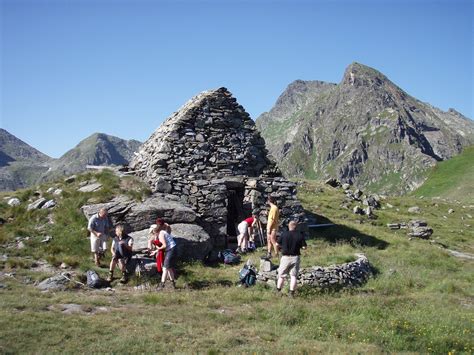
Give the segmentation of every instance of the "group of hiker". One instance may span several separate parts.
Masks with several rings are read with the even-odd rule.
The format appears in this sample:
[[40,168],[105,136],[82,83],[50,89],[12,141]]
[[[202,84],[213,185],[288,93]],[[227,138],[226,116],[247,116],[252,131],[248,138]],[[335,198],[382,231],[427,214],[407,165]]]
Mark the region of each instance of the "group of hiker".
[[[297,277],[300,265],[300,250],[306,248],[306,243],[302,234],[297,232],[297,221],[289,221],[288,230],[279,235],[279,209],[273,196],[268,196],[269,208],[266,229],[267,252],[264,258],[270,259],[274,256],[279,258],[279,251],[282,254],[278,271],[277,291],[281,291],[286,278],[290,274],[290,296],[295,293],[297,282]],[[171,281],[173,288],[175,287],[175,268],[177,256],[176,242],[171,232],[171,227],[162,218],[158,218],[150,227],[147,249],[147,255],[156,258],[158,272],[162,273],[159,287],[164,288],[167,278]],[[118,223],[115,227],[115,235],[112,239],[111,250],[112,258],[110,264],[108,282],[113,280],[114,270],[118,264],[122,274],[120,282],[124,283],[128,280],[127,265],[132,258],[133,238],[129,236],[127,225]],[[102,208],[89,219],[88,228],[90,234],[91,250],[96,265],[100,266],[101,259],[105,256],[107,241],[113,229],[106,208]],[[251,240],[256,227],[258,232],[262,233],[258,212],[240,222],[237,227],[238,234],[237,239],[237,253],[244,253],[252,249],[254,244]]]
[[[111,249],[110,249],[112,256],[109,268],[109,274],[107,281],[112,281],[115,268],[118,265],[122,273],[120,282],[124,283],[128,281],[127,264],[131,261],[134,239],[128,235],[128,225],[120,223],[115,227],[115,237],[110,236],[113,228],[108,216],[108,212],[106,208],[101,208],[98,213],[94,214],[89,220],[88,225],[88,229],[90,233],[91,251],[93,255],[96,266],[101,266],[101,260],[105,255],[107,247],[107,239],[112,238]],[[166,280],[169,279],[174,287],[175,285],[175,273],[174,269],[176,262],[177,253],[176,242],[171,233],[171,228],[163,219],[159,218],[149,228],[148,248],[147,252],[149,256],[156,257],[158,271],[162,273],[160,287],[164,288]]]

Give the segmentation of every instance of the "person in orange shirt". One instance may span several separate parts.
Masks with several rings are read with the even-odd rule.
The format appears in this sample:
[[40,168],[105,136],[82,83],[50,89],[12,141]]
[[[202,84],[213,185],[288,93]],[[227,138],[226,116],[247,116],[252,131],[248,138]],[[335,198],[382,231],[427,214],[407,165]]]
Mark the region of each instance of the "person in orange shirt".
[[278,257],[277,235],[279,224],[279,210],[276,204],[276,199],[272,196],[268,196],[268,204],[270,205],[270,209],[268,214],[267,229],[267,258],[272,258],[272,245],[276,256]]

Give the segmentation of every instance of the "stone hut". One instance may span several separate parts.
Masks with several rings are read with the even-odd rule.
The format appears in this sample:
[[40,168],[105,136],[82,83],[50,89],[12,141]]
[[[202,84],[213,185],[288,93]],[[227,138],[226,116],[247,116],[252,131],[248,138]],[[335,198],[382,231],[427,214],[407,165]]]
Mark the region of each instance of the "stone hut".
[[265,222],[265,203],[269,194],[275,196],[278,202],[283,227],[287,226],[288,219],[295,219],[303,223],[302,228],[306,231],[304,210],[296,197],[296,184],[285,179],[281,174],[265,147],[265,143],[249,115],[226,88],[220,88],[216,90],[206,91],[194,97],[164,122],[142,146],[131,162],[130,167],[136,174],[149,184],[154,192],[173,196],[193,209],[197,217],[196,221],[210,236],[214,247],[223,247],[227,242],[227,236],[236,236],[236,224],[257,210],[262,212],[261,220]]

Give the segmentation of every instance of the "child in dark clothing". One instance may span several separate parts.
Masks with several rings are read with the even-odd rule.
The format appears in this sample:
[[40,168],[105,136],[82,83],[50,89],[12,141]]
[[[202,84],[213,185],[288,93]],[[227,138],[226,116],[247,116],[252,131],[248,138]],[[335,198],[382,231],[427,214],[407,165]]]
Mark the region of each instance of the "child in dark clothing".
[[111,248],[112,258],[110,265],[108,281],[113,281],[113,273],[117,263],[122,273],[122,277],[120,280],[121,284],[127,282],[128,278],[126,270],[127,264],[130,260],[132,256],[133,239],[125,233],[125,225],[118,225],[115,230],[116,236],[113,240]]

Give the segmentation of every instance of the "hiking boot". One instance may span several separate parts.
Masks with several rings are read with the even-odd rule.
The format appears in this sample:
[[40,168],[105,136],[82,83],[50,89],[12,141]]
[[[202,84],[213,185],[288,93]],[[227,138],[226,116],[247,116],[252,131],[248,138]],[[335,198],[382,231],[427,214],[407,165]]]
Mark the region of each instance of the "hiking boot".
[[113,271],[109,271],[109,274],[106,280],[108,282],[112,282],[114,278],[113,277]]
[[121,279],[118,281],[121,283],[126,283],[128,280],[127,274],[125,273],[123,273]]
[[272,256],[271,252],[267,252],[266,256],[264,257],[269,260],[273,257]]
[[172,288],[175,289],[176,289],[176,285],[174,279],[172,282]]
[[165,283],[161,282],[156,286],[156,291],[164,290],[165,288]]
[[239,246],[235,251],[235,253],[239,253],[238,254],[242,253],[242,250]]
[[292,292],[290,289],[288,296],[291,298],[295,298],[295,291],[293,290]]

